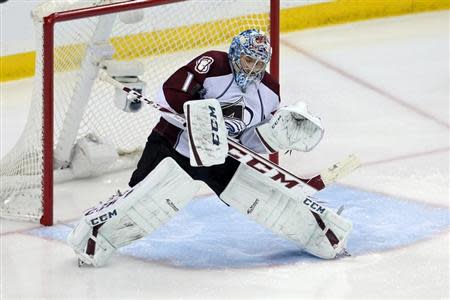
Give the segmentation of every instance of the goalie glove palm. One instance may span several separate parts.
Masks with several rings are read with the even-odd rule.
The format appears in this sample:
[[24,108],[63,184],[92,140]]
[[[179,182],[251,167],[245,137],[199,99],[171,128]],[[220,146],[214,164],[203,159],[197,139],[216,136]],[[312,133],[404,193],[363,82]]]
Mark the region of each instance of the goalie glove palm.
[[304,102],[300,102],[291,107],[284,107],[277,111],[272,119],[267,123],[258,126],[257,131],[260,138],[270,152],[276,152],[282,150],[295,150],[305,152],[307,152],[311,150],[319,143],[323,136],[324,130],[322,126],[320,118],[311,114],[308,110],[307,106]]

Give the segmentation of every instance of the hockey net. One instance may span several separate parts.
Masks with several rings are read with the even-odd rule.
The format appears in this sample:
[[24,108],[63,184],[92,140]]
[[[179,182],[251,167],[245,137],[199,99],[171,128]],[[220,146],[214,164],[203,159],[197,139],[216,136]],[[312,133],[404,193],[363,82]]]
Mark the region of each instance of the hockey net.
[[[138,78],[147,84],[143,94],[151,99],[155,95],[163,81],[178,68],[205,50],[214,49],[226,51],[233,36],[247,28],[257,28],[272,33],[272,40],[278,32],[270,27],[279,10],[277,1],[264,0],[246,1],[178,1],[146,0],[122,2],[99,0],[91,1],[53,1],[44,3],[32,12],[36,30],[36,56],[35,79],[30,111],[25,129],[12,151],[1,160],[1,216],[39,221],[46,226],[53,223],[53,183],[79,177],[92,176],[135,165],[145,144],[146,139],[159,118],[158,112],[145,105],[138,113],[127,113],[117,108],[113,100],[117,95],[115,89],[98,78],[103,61],[139,62],[144,71]],[[115,155],[104,160],[103,164],[90,169],[74,172],[72,166],[74,147],[85,137],[102,142],[115,149]],[[274,52],[278,51],[275,43]]]

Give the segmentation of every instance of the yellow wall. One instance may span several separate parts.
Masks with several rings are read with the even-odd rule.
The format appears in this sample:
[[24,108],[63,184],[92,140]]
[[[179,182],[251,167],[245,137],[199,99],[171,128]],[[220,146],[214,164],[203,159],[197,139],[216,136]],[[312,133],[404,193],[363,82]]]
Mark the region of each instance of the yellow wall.
[[280,28],[282,32],[286,32],[316,27],[345,23],[362,20],[391,16],[438,10],[450,9],[450,0],[338,0],[336,1],[323,3],[314,5],[290,8],[281,10],[281,22]]
[[[282,32],[286,32],[322,26],[338,24],[367,19],[429,11],[448,9],[450,8],[450,0],[336,0],[336,1],[298,7],[282,9],[280,17],[280,28]],[[14,80],[32,76],[34,75],[35,52],[26,52],[0,57],[0,82]]]

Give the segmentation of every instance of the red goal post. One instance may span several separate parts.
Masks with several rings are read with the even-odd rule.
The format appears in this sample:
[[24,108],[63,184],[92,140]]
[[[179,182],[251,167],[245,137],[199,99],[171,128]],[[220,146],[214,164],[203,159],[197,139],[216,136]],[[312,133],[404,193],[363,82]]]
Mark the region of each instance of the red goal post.
[[[62,120],[76,102],[72,99],[78,94],[79,99],[87,95],[90,103],[79,105],[87,108],[70,118],[70,122],[79,118],[73,138],[79,138],[93,131],[97,134],[110,131],[115,133],[121,128],[98,128],[93,116],[101,112],[91,104],[112,96],[114,92],[88,78],[97,71],[90,70],[86,58],[91,52],[108,50],[92,47],[99,39],[115,46],[113,59],[126,60],[137,57],[144,60],[148,59],[148,68],[158,69],[158,76],[148,76],[147,85],[151,91],[157,84],[161,84],[164,77],[172,71],[167,65],[175,61],[174,57],[179,58],[178,66],[194,57],[192,44],[201,44],[200,48],[208,47],[231,42],[230,37],[246,27],[259,27],[270,32],[271,42],[273,50],[270,72],[275,79],[279,81],[279,18],[280,4],[279,0],[246,1],[242,10],[248,11],[245,16],[239,15],[239,9],[231,13],[230,5],[243,5],[238,1],[207,1],[209,2],[170,0],[137,0],[65,10],[57,10],[43,17],[37,24],[43,27],[38,31],[42,36],[41,54],[37,49],[36,78],[33,102],[42,101],[41,112],[30,112],[28,123],[21,139],[26,139],[31,129],[38,145],[20,146],[26,150],[13,150],[1,164],[3,169],[13,168],[14,179],[11,185],[21,191],[19,200],[15,190],[5,192],[12,207],[2,208],[2,214],[12,211],[11,216],[28,219],[27,212],[21,213],[22,206],[15,211],[12,204],[28,201],[24,190],[28,192],[31,185],[35,190],[29,201],[39,201],[42,206],[38,211],[42,214],[31,212],[31,218],[38,218],[43,225],[53,225],[53,187],[56,173],[58,177],[65,177],[67,165],[55,165],[55,151],[61,150],[59,146],[66,137],[62,132],[69,121]],[[224,20],[206,20],[206,27],[201,24],[177,25],[173,28],[164,26],[151,33],[148,28],[141,32],[133,23],[133,32],[123,31],[114,36],[99,25],[89,25],[92,35],[103,36],[96,40],[91,37],[80,41],[60,42],[59,37],[68,35],[64,30],[56,32],[55,27],[65,27],[59,24],[71,23],[74,39],[83,35],[78,26],[83,27],[84,19],[94,24],[93,19],[134,11],[144,11],[149,14],[155,6],[159,9],[154,16],[155,20],[167,11],[176,19],[176,6],[180,5],[184,9],[192,9],[198,12],[200,3],[207,6],[206,13],[224,15]],[[40,115],[41,132],[29,128],[37,126],[30,121],[32,113]],[[116,146],[121,154],[135,153],[129,144]],[[155,47],[155,40],[159,40],[163,47],[169,44],[168,49],[161,50],[147,49],[146,43]],[[61,109],[57,106],[67,95],[68,101]],[[134,49],[147,52],[137,55],[131,53]],[[32,162],[23,163],[24,158],[34,157]],[[125,136],[116,136],[117,143],[121,143]],[[213,37],[211,41],[202,42],[209,34]],[[278,163],[278,155],[272,155],[271,160]],[[181,42],[181,50],[171,48]],[[28,179],[36,177],[36,183],[30,184]],[[75,141],[69,140],[66,144],[72,147]],[[150,30],[160,25],[160,23],[149,26]],[[33,170],[22,171],[23,165]],[[123,43],[129,43],[130,49],[123,47]],[[145,144],[145,138],[139,137],[138,140]],[[78,91],[88,85],[88,91]],[[111,25],[111,31],[116,30],[116,25]],[[167,40],[179,34],[176,40]],[[26,179],[17,179],[22,173]],[[187,52],[186,57],[182,57],[181,52]],[[269,10],[264,12],[263,5]],[[2,170],[2,179],[6,176]],[[193,12],[187,11],[192,17]],[[217,38],[216,31],[220,32]],[[199,33],[199,36],[190,36]],[[108,123],[104,121],[96,123]]]

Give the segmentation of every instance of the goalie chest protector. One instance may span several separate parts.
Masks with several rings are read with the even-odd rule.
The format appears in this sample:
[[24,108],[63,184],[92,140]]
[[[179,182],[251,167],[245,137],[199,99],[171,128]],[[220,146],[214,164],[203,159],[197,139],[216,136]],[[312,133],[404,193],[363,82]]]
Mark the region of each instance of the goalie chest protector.
[[[245,128],[257,125],[278,109],[280,100],[279,95],[279,86],[266,71],[260,84],[250,84],[244,93],[236,83],[228,58],[228,53],[220,51],[209,51],[200,55],[190,62],[173,73],[160,88],[155,100],[162,106],[173,112],[183,113],[183,104],[190,100],[214,98],[220,102],[227,127],[234,131],[234,136],[238,136]],[[189,147],[187,134],[185,130],[170,123],[170,118],[166,118],[164,114],[154,130],[166,138],[178,152],[189,158]]]

